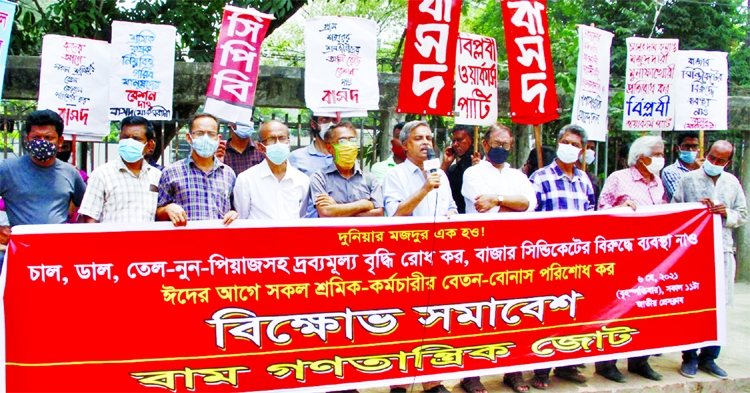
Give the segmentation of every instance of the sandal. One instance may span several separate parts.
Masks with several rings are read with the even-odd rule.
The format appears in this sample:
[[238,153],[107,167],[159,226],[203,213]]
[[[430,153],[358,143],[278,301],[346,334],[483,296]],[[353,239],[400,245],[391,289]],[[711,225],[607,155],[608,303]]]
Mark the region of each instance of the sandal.
[[503,378],[503,383],[511,388],[514,392],[519,393],[523,393],[528,392],[530,388],[528,384],[523,380],[522,372],[515,372],[513,373],[506,373]]
[[550,382],[549,375],[545,376],[535,375],[530,381],[531,386],[532,386],[537,389],[544,390],[546,390],[549,386]]
[[578,370],[576,366],[566,366],[554,368],[554,375],[562,379],[570,381],[579,383],[583,383],[587,382],[588,378]]
[[478,393],[487,392],[486,387],[482,383],[479,377],[469,377],[463,378],[460,382],[460,387],[467,393]]
[[450,391],[441,384],[439,385],[437,385],[427,390],[424,390],[424,393],[451,393]]

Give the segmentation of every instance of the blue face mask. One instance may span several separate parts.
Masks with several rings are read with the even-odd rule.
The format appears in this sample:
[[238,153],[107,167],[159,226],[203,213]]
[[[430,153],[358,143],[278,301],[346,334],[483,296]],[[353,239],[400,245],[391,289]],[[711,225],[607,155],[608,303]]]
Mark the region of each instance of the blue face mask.
[[290,154],[290,145],[288,144],[278,142],[268,146],[266,146],[266,157],[272,162],[276,165],[280,165],[286,161]]
[[143,150],[146,145],[132,138],[127,139],[121,139],[118,145],[118,149],[120,157],[127,163],[134,163],[138,161],[143,158]]
[[237,125],[234,131],[235,135],[240,138],[242,139],[246,139],[250,137],[254,131],[254,127],[252,126]]
[[716,176],[720,175],[723,171],[724,170],[724,166],[720,166],[712,164],[709,160],[706,159],[703,164],[703,169],[708,176]]
[[490,148],[487,154],[488,159],[495,165],[501,165],[505,163],[509,155],[509,151],[501,147],[495,148]]
[[698,153],[697,151],[680,151],[680,154],[679,159],[688,164],[690,164],[694,163]]
[[204,158],[209,158],[213,156],[217,149],[220,141],[213,139],[207,135],[197,138],[193,139],[192,149],[200,156]]

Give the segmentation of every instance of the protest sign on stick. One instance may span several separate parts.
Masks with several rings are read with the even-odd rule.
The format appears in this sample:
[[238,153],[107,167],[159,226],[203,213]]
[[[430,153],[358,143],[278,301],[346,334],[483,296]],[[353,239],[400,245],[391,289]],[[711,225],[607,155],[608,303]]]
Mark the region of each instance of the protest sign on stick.
[[4,0],[0,0],[0,98],[3,91],[4,78],[11,33],[16,9],[16,4]]
[[457,110],[457,115],[455,119],[455,124],[461,124],[487,126],[494,124],[497,120],[497,101],[498,97],[497,82],[497,46],[494,38],[466,33],[459,33],[458,44],[456,51],[456,93],[455,106]]
[[728,92],[728,68],[726,52],[695,51],[677,51],[675,93],[675,130],[727,130]]
[[674,129],[674,88],[677,53],[679,46],[679,39],[655,39],[633,37],[626,39],[627,47],[624,106],[623,115],[623,130],[642,131],[651,131],[670,130]]
[[102,41],[56,35],[45,35],[43,39],[38,108],[57,111],[63,119],[65,134],[95,137],[100,139],[110,133],[108,116],[110,53],[110,44]]
[[578,28],[579,38],[579,50],[576,85],[571,123],[583,127],[586,131],[589,140],[605,142],[608,130],[608,110],[610,67],[610,51],[613,34],[607,31],[579,24]]
[[406,34],[397,112],[401,113],[430,114],[445,116],[453,116],[453,89],[458,31],[462,0],[416,0],[409,1],[408,16],[408,27]]
[[109,114],[109,120],[120,120],[125,117],[136,115],[151,120],[171,120],[173,116],[174,59],[176,31],[175,26],[113,21],[112,27],[111,62]]
[[242,8],[226,5],[225,9],[213,64],[211,77],[206,96],[204,111],[213,114],[219,118],[234,123],[248,125],[252,124],[252,116],[260,58],[260,49],[271,20],[275,19],[273,15],[262,13],[252,8]]
[[376,59],[377,51],[377,25],[376,21],[360,18],[327,16],[307,19],[305,23],[305,97],[306,105],[316,116],[343,117],[366,116],[367,110],[378,110],[380,94],[379,90]]

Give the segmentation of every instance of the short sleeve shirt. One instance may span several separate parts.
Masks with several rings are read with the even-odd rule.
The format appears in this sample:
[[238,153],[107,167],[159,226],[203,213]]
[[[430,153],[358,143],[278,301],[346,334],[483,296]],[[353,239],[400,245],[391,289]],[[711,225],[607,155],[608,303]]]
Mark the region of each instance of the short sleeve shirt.
[[325,194],[330,196],[338,203],[349,203],[361,200],[368,200],[372,202],[375,208],[383,208],[383,202],[382,191],[380,183],[374,175],[364,173],[360,168],[355,167],[354,174],[348,179],[344,178],[339,172],[335,164],[331,165],[314,173],[310,180],[310,199],[313,201],[320,194]]

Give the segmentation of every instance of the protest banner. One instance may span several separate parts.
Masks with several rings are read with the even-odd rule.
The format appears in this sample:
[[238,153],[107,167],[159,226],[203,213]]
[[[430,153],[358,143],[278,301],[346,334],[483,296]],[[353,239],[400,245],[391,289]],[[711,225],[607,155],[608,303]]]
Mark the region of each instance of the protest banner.
[[589,140],[598,141],[605,141],[608,133],[608,111],[610,68],[610,51],[613,34],[607,31],[579,24],[578,28],[579,38],[579,49],[576,86],[571,123],[583,127],[586,131]]
[[453,89],[458,31],[462,0],[418,0],[409,2],[408,18],[402,67],[397,112],[401,113],[430,114],[445,116],[453,116]]
[[546,8],[546,0],[525,0],[519,1],[501,0],[505,31],[508,65],[511,119],[514,123],[539,125],[559,118],[557,100],[552,63]]
[[38,104],[38,109],[48,109],[58,112],[64,123],[64,131],[66,135],[83,135],[100,139],[110,133],[108,116],[110,49],[108,42],[57,35],[45,35],[43,39]]
[[466,33],[459,33],[458,44],[456,52],[456,97],[455,104],[458,114],[455,119],[456,124],[487,126],[494,124],[497,120],[497,100],[498,96],[497,81],[497,46],[494,38]]
[[342,117],[367,116],[366,111],[379,109],[379,90],[376,59],[377,45],[377,23],[372,20],[350,17],[315,17],[305,21],[305,96],[306,106],[317,116]]
[[173,87],[176,27],[168,25],[156,25],[117,21],[112,21],[111,63],[109,109],[109,120],[118,121],[125,117],[136,115],[151,120],[171,120],[173,116],[172,106],[173,102]]
[[728,74],[727,52],[695,51],[678,51],[676,60],[675,103],[675,130],[727,130],[728,104]]
[[253,124],[252,117],[260,57],[260,48],[272,20],[275,16],[260,12],[252,8],[241,8],[226,4],[212,68],[211,78],[207,90],[204,111],[229,122],[247,125]]
[[[173,228],[171,223],[17,226],[9,241],[5,298],[7,389],[14,392],[43,391],[69,392],[146,391],[154,387],[175,391],[328,391],[482,375],[674,351],[725,343],[725,328],[721,220],[697,203],[584,214],[536,213],[455,216],[435,222],[418,218],[354,218],[282,221],[239,220],[226,228],[218,221],[189,223],[187,228]],[[76,253],[49,254],[76,244]],[[671,329],[667,326],[701,326],[697,329]]]
[[623,130],[644,131],[651,131],[670,130],[674,129],[674,102],[672,98],[674,94],[675,72],[679,39],[653,39],[632,37],[626,39],[627,49],[624,108],[623,115]]
[[0,0],[0,99],[3,91],[4,80],[6,65],[11,33],[14,20],[16,4],[4,0]]

